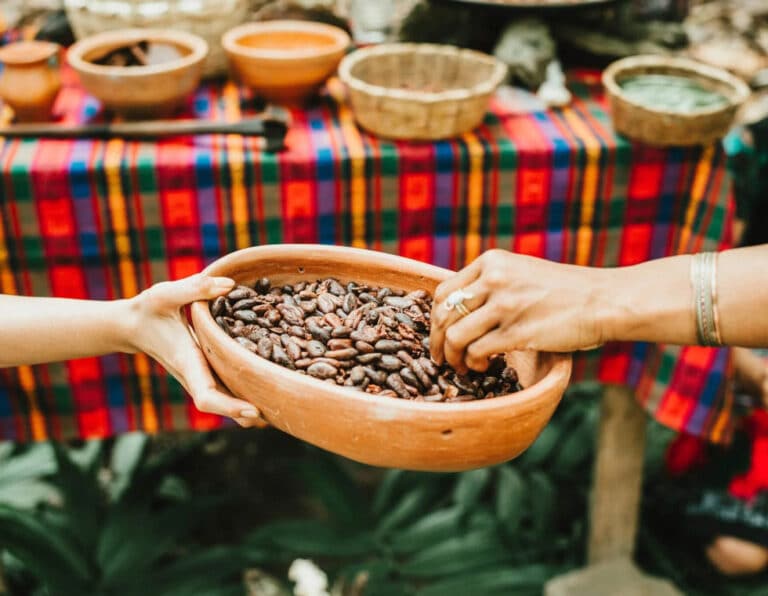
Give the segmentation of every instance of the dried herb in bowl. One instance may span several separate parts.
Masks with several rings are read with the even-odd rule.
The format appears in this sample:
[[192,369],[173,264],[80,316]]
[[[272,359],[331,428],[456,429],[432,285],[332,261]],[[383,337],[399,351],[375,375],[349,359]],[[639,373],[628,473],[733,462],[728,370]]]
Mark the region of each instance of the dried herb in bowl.
[[649,108],[654,108],[683,113],[688,113],[698,110],[722,107],[728,104],[728,98],[719,92],[706,88],[694,79],[687,77],[662,74],[648,74],[629,77],[619,83],[625,96],[630,100]]
[[251,287],[240,286],[211,303],[210,310],[218,325],[245,348],[258,355],[302,374],[372,394],[434,402],[468,401],[493,397],[521,390],[515,370],[507,365],[503,355],[494,356],[486,372],[460,375],[448,365],[437,366],[429,357],[429,326],[432,298],[424,289],[408,293],[390,288],[350,283],[344,285],[332,278],[275,287],[264,277]]

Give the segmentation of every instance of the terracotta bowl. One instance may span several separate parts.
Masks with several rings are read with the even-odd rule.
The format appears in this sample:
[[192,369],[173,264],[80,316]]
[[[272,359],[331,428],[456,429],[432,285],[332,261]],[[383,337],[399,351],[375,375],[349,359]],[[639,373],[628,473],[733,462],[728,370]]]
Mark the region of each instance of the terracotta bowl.
[[[190,308],[194,329],[206,357],[217,374],[233,394],[254,404],[272,425],[304,441],[366,464],[415,470],[456,471],[497,464],[515,457],[531,445],[551,417],[568,383],[571,369],[571,355],[514,351],[507,356],[525,388],[519,392],[486,400],[454,403],[431,403],[373,396],[323,382],[297,373],[261,358],[242,347],[219,328],[210,314],[207,302],[197,302]],[[431,291],[453,272],[416,261],[373,251],[322,245],[269,245],[239,250],[216,261],[204,270],[207,274],[228,276],[240,283],[251,283],[264,276],[277,285],[332,276],[343,282],[355,281],[411,291],[422,288]]]
[[[69,63],[77,73],[81,83],[86,90],[101,101],[107,109],[130,118],[157,118],[170,116],[198,86],[209,47],[203,38],[182,31],[154,29],[124,29],[101,33],[82,39],[70,47],[67,56]],[[95,64],[90,61],[104,55],[108,51],[144,39],[152,42],[170,44],[176,47],[183,56],[177,59],[148,66],[108,66]]]
[[233,76],[267,100],[288,104],[298,104],[317,92],[321,86],[335,71],[350,43],[349,35],[340,28],[325,24],[307,21],[276,20],[244,24],[229,30],[222,38],[222,45],[228,57]]

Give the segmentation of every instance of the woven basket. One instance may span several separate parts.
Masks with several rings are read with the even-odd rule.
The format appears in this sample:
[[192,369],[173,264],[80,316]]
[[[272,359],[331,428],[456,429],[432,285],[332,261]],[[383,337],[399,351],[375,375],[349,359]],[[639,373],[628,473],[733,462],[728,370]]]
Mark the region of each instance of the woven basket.
[[[602,79],[610,101],[612,122],[616,131],[632,139],[656,146],[685,146],[709,144],[724,137],[732,126],[737,110],[750,94],[750,89],[743,81],[723,70],[687,59],[658,56],[635,56],[616,61],[604,71]],[[645,74],[664,74],[691,78],[707,89],[723,94],[729,101],[726,105],[683,113],[650,108],[628,99],[620,87],[621,82],[630,77]]]
[[344,58],[339,66],[339,77],[347,87],[352,108],[359,126],[384,138],[419,140],[434,140],[453,137],[472,130],[482,122],[490,97],[506,75],[506,66],[494,57],[475,51],[444,45],[402,43],[398,44],[385,44],[356,51]]
[[245,21],[249,7],[248,0],[64,0],[67,15],[76,38],[81,39],[104,31],[127,28],[160,28],[183,30],[197,35],[206,40],[209,46],[209,53],[202,76],[209,77],[227,73],[227,60],[219,40],[225,31]]

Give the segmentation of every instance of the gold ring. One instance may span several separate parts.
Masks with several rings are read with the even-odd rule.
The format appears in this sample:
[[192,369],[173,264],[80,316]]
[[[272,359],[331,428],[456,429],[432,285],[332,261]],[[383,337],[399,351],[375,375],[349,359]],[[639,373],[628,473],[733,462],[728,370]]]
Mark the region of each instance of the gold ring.
[[463,317],[469,315],[471,311],[462,303],[460,302],[455,304],[455,308]]
[[[465,315],[469,314],[469,310],[463,304],[464,299],[471,299],[475,296],[473,294],[462,289],[458,289],[450,294],[445,301],[444,306],[446,310],[451,310],[455,308]],[[465,310],[460,310],[460,307]]]

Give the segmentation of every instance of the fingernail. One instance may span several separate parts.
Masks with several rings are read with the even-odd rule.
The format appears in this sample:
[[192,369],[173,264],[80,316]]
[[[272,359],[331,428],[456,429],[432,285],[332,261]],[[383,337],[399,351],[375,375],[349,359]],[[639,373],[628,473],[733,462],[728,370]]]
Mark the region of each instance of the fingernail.
[[260,417],[260,413],[257,409],[251,408],[247,408],[240,411],[240,417],[247,418],[256,418]]
[[235,285],[235,281],[229,278],[225,277],[213,277],[214,284],[217,288],[226,289],[233,287]]

